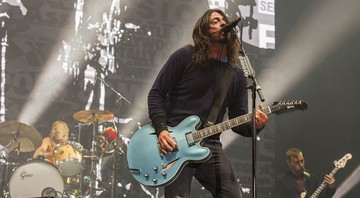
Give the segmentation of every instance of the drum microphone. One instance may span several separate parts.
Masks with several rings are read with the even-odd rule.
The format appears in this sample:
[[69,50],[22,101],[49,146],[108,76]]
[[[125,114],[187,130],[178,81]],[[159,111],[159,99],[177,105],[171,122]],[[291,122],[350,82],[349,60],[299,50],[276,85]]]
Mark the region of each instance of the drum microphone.
[[222,27],[221,32],[227,33],[233,30],[233,28],[235,28],[237,24],[241,21],[241,20],[240,16],[239,18],[229,23]]

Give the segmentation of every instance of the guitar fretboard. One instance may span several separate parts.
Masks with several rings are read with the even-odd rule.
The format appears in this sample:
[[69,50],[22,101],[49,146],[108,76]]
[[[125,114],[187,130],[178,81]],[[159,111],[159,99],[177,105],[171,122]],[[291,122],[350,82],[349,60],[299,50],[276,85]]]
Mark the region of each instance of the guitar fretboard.
[[[325,187],[327,184],[325,181],[325,179],[320,185],[310,197],[311,198],[317,198],[318,196]],[[335,167],[331,172],[329,175],[334,176],[339,169],[340,168]]]
[[[197,142],[203,139],[213,135],[224,131],[240,125],[251,121],[252,117],[252,113],[249,113],[223,122],[200,130],[193,133],[192,134],[194,142]],[[262,109],[260,110],[266,114],[270,114],[271,112],[276,111],[281,108],[277,108],[277,105],[273,105],[273,106]]]

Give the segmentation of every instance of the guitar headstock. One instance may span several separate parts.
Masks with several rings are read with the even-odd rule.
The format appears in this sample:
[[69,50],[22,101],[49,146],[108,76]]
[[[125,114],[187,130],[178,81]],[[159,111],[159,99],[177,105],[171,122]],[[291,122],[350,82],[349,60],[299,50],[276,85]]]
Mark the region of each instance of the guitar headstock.
[[[304,101],[300,100],[293,100],[289,101],[277,101],[273,103],[272,108],[273,109],[277,111],[282,110],[301,110],[303,111],[307,109],[308,108],[308,104]],[[280,113],[279,111],[278,113]]]
[[352,156],[349,152],[348,154],[344,155],[341,159],[336,162],[335,165],[337,168],[341,168],[345,167],[346,164],[348,160],[352,158]]

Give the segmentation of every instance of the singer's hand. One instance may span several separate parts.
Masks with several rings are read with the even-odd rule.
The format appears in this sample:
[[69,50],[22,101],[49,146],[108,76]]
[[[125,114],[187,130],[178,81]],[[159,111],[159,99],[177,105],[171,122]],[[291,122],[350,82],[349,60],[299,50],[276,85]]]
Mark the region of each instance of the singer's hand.
[[[267,115],[261,111],[259,110],[257,110],[256,113],[255,120],[255,124],[257,129],[262,129],[265,125],[265,124],[268,119]],[[263,105],[259,105],[259,109],[263,109],[264,108]]]
[[168,152],[172,152],[176,147],[176,143],[169,132],[165,130],[161,132],[160,133],[158,137],[158,143],[160,147],[160,149],[163,154],[167,154]]

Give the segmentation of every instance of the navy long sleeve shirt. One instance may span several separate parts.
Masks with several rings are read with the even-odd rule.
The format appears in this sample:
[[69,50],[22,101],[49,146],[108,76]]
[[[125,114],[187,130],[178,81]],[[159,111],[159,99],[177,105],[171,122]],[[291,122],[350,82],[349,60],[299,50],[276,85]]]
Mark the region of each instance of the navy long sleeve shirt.
[[[191,115],[197,115],[204,125],[212,108],[216,95],[221,87],[228,63],[213,60],[205,69],[201,67],[192,61],[193,49],[188,47],[184,47],[175,51],[169,58],[159,73],[148,95],[148,102],[149,116],[153,123],[165,123],[169,126],[177,126],[182,120]],[[234,67],[233,78],[230,84],[228,92],[218,116],[216,124],[222,121],[226,112],[227,107],[229,119],[248,113],[248,98],[247,81],[241,68]],[[232,129],[233,131],[244,136],[251,136],[251,123],[246,123]],[[213,139],[219,139],[219,134],[210,137]]]

